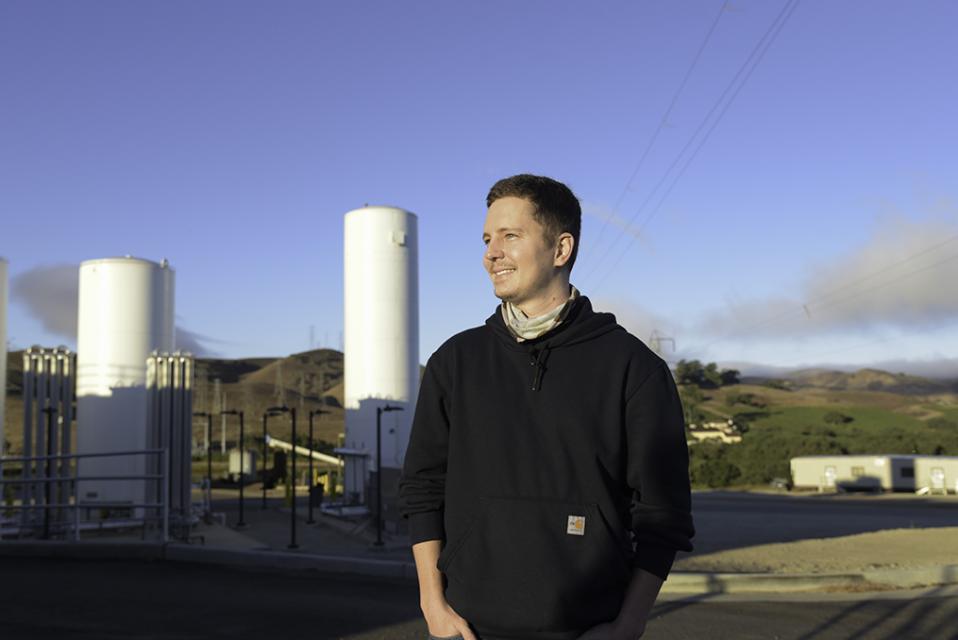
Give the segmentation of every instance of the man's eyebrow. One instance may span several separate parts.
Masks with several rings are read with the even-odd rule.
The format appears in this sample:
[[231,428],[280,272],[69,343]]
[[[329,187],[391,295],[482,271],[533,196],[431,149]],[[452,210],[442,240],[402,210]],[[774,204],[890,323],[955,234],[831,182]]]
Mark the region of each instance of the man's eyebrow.
[[[496,230],[497,232],[512,231],[520,231],[524,230],[522,228],[514,227],[502,227]],[[482,235],[484,237],[490,234],[489,233],[484,231]]]

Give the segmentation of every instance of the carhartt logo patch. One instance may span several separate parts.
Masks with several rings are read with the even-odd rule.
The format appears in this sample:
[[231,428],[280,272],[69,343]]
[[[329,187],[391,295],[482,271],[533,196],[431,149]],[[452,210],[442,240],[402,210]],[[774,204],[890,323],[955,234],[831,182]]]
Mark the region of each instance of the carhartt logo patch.
[[568,517],[567,534],[574,535],[584,535],[585,521],[585,517],[581,516],[569,515]]

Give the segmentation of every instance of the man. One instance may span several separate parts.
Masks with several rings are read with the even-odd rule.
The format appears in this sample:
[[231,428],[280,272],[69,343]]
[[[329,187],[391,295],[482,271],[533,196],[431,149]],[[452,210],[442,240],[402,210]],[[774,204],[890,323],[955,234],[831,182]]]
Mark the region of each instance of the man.
[[498,181],[487,195],[483,264],[502,303],[482,326],[452,336],[429,358],[422,382],[400,483],[401,513],[408,521],[420,588],[421,606],[431,637],[491,640],[529,638],[600,640],[638,638],[678,550],[692,551],[693,529],[683,413],[675,384],[665,361],[616,323],[613,314],[593,312],[590,301],[569,284],[579,242],[581,212],[578,200],[566,186],[549,178],[522,174]]

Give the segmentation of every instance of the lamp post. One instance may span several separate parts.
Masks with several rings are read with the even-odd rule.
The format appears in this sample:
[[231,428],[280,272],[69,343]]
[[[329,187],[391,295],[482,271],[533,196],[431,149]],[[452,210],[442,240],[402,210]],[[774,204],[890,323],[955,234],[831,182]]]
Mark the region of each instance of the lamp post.
[[244,439],[245,435],[244,420],[244,412],[235,410],[223,410],[220,415],[238,415],[240,424],[239,439],[239,455],[240,459],[239,484],[239,519],[235,526],[236,529],[241,529],[247,526],[244,520],[244,497],[245,475],[245,465],[246,455]]
[[381,455],[381,419],[382,413],[392,411],[403,411],[402,407],[387,404],[383,407],[377,407],[377,427],[376,436],[377,458],[377,538],[375,542],[375,546],[383,546],[382,533],[382,478]]
[[289,413],[291,417],[291,425],[292,429],[291,434],[291,467],[289,473],[291,496],[291,538],[288,549],[297,549],[299,546],[296,540],[296,513],[297,515],[296,503],[296,412],[295,408],[284,407],[273,407],[268,410],[275,414],[282,413]]
[[267,421],[269,417],[274,417],[283,413],[275,407],[267,409],[262,418],[262,438],[263,442],[262,447],[263,458],[262,465],[262,510],[267,509],[267,470],[268,448],[268,432]]
[[313,427],[313,419],[315,415],[325,414],[329,412],[322,409],[309,410],[309,439],[308,443],[309,453],[309,474],[308,513],[307,524],[314,524],[313,511],[313,501],[312,496],[314,476],[313,473],[313,446],[314,442],[313,437],[314,432]]
[[212,485],[212,449],[211,445],[212,431],[212,414],[207,412],[194,412],[193,417],[207,417],[206,445],[207,461],[207,478],[211,493]]

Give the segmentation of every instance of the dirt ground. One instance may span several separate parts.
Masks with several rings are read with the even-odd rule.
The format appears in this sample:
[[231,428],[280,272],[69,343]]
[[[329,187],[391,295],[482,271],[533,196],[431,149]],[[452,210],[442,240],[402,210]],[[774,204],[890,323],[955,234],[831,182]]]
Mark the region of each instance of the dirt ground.
[[958,564],[958,527],[896,529],[830,538],[812,539],[793,542],[760,545],[677,559],[672,570],[685,571],[801,573],[830,573],[857,572],[867,569],[890,568],[912,568]]

